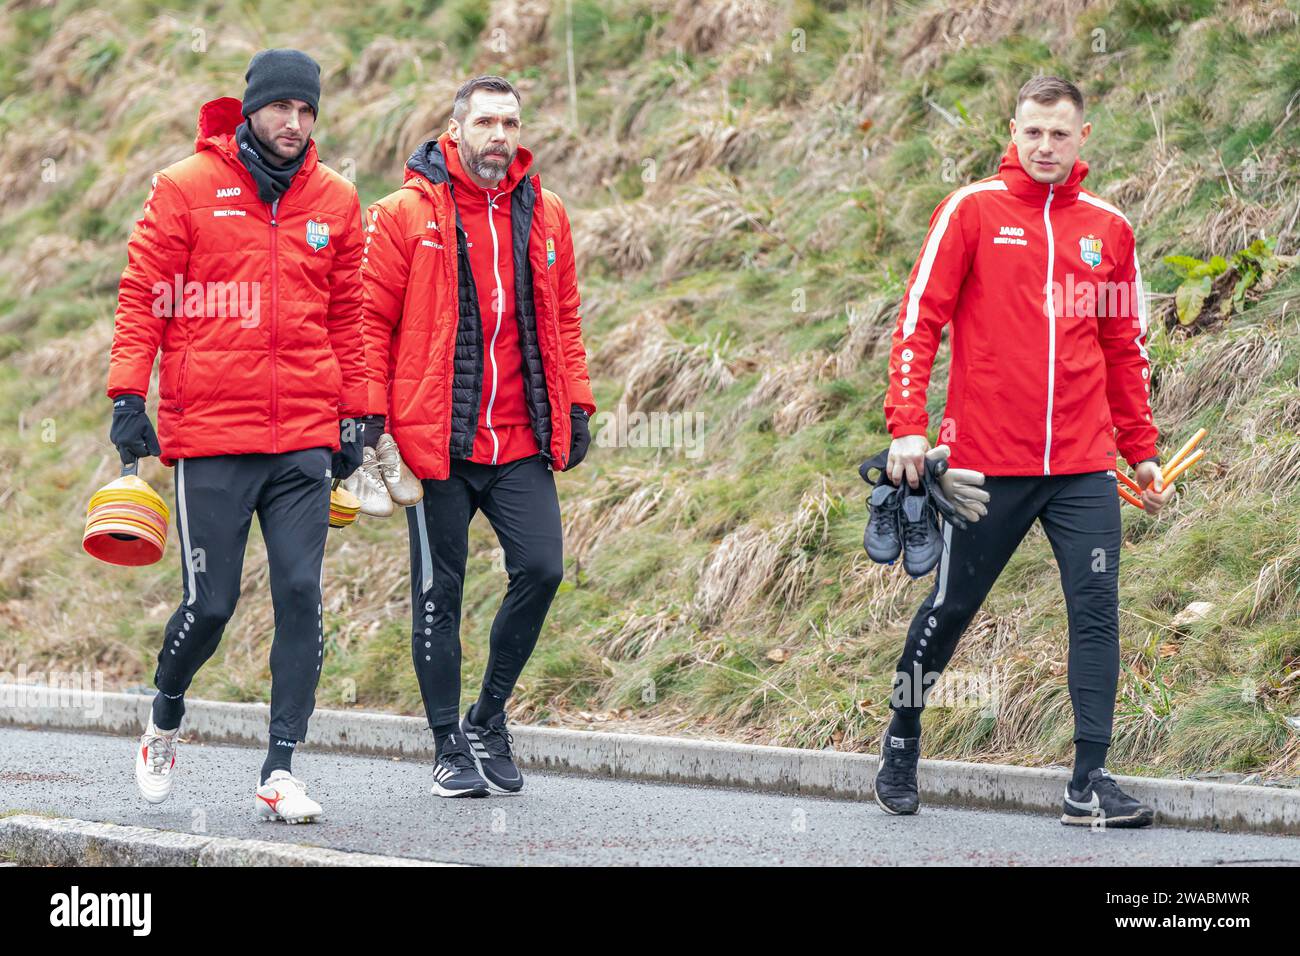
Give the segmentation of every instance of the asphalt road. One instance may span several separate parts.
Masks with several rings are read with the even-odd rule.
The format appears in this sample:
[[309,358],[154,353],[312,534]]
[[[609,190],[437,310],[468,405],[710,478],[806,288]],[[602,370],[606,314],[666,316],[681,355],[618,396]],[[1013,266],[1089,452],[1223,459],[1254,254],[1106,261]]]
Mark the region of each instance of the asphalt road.
[[295,772],[326,811],[320,822],[303,826],[258,822],[253,816],[253,795],[263,753],[246,747],[181,745],[176,788],[167,803],[152,807],[138,796],[133,777],[134,739],[93,734],[4,728],[0,730],[0,812],[23,811],[171,830],[323,846],[342,850],[474,864],[875,865],[1204,865],[1300,862],[1300,837],[1229,834],[1158,826],[1144,831],[1074,829],[1060,825],[1057,816],[928,806],[912,818],[889,817],[872,803],[688,786],[620,781],[528,772],[522,793],[481,799],[440,799],[430,794],[431,769],[423,762],[311,752],[304,744],[295,758]]

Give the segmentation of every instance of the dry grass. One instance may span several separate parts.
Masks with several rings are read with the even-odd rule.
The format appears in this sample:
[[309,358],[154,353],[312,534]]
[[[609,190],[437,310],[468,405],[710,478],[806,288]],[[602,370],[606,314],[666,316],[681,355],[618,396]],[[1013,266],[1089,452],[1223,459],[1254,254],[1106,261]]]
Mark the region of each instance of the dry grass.
[[663,281],[670,281],[683,275],[729,245],[732,234],[742,229],[762,226],[746,206],[738,186],[734,181],[724,180],[710,185],[702,185],[688,189],[670,204],[665,243],[666,249],[661,272]]
[[841,505],[824,478],[819,487],[805,494],[794,514],[769,530],[749,523],[725,536],[704,563],[695,592],[694,611],[702,623],[713,625],[742,616],[753,609],[765,606],[778,606],[787,612],[797,608],[811,584],[808,570],[817,552],[827,541],[831,516]]
[[1074,35],[1078,17],[1090,7],[1111,5],[1090,0],[1050,0],[1044,3],[1031,0],[963,0],[941,5],[940,9],[919,19],[899,57],[908,75],[919,75],[936,67],[950,52],[967,47],[993,44],[1032,25],[1034,34],[1047,42],[1056,53],[1064,53]]
[[633,203],[614,204],[583,215],[574,226],[575,258],[580,271],[589,267],[595,261],[602,261],[620,277],[643,270],[652,264],[655,258],[654,250],[663,219],[660,207],[653,202],[640,201]]
[[662,192],[668,186],[688,179],[702,169],[712,169],[734,172],[751,163],[759,146],[766,140],[769,122],[764,123],[745,113],[731,123],[721,119],[690,116],[678,127],[677,140],[659,166],[651,192]]
[[681,614],[676,610],[666,608],[647,614],[632,613],[626,620],[611,619],[599,628],[593,636],[593,643],[599,652],[613,660],[634,660],[650,652],[662,639],[675,633],[684,626]]
[[670,515],[682,501],[682,488],[668,485],[666,479],[648,480],[642,471],[635,469],[623,469],[602,475],[602,480],[594,493],[572,502],[565,502],[565,551],[579,562],[589,562],[603,543],[615,535],[631,529],[656,516]]
[[641,314],[609,335],[592,360],[591,368],[622,378],[623,390],[618,403],[627,405],[628,409],[649,411],[692,410],[703,397],[725,391],[736,381],[736,362],[725,355],[727,344],[716,340],[692,345],[681,341],[670,334],[664,323],[665,312],[652,310]]
[[1165,372],[1153,392],[1154,415],[1166,431],[1175,430],[1211,406],[1218,405],[1230,409],[1240,405],[1255,395],[1267,377],[1280,367],[1284,358],[1283,340],[1272,330],[1262,325],[1200,338],[1190,358]]
[[692,54],[707,54],[724,47],[731,47],[747,39],[767,33],[776,22],[777,12],[775,5],[764,0],[715,0],[709,3],[696,0],[678,0],[670,20],[666,36],[668,42]]
[[887,353],[894,329],[899,302],[891,298],[874,298],[861,307],[850,304],[845,310],[847,328],[845,336],[836,350],[827,359],[821,371],[822,375],[829,379],[849,377],[868,364],[875,362],[879,356]]
[[765,416],[777,434],[786,437],[821,420],[829,409],[829,404],[819,386],[823,379],[823,370],[830,357],[825,352],[813,351],[800,354],[787,361],[779,361],[769,355],[756,360],[764,370],[758,382],[722,424],[720,430],[722,434],[732,434],[761,409],[772,409]]

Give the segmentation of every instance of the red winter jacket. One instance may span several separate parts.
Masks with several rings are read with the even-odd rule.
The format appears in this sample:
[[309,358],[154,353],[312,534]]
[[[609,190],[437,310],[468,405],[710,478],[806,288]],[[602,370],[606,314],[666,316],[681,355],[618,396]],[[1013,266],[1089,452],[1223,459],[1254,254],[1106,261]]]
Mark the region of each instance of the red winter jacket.
[[1149,399],[1150,369],[1145,344],[1147,322],[1132,226],[1116,208],[1079,187],[1089,168],[1079,159],[1065,182],[1052,186],[1037,183],[1022,169],[1013,143],[1004,155],[997,175],[955,191],[935,209],[921,255],[910,275],[893,339],[885,404],[886,423],[893,438],[927,432],[926,390],[943,326],[949,323],[952,354],[945,412],[937,438],[951,447],[950,464],[994,475],[1068,474],[1115,469],[1117,449],[1133,465],[1158,453]]
[[[469,235],[476,248],[467,248],[456,205],[464,187],[449,174],[444,139],[422,143],[408,161],[403,187],[370,206],[366,213],[366,249],[363,258],[363,315],[370,386],[367,412],[387,415],[387,426],[409,467],[419,478],[441,480],[449,477],[451,457],[479,460],[473,453],[493,381],[491,333],[496,315],[481,313],[483,268],[472,263],[480,240]],[[519,178],[509,195],[509,230],[497,236],[498,256],[512,256],[514,316],[503,315],[503,323],[514,323],[516,358],[526,413],[537,447],[559,471],[567,466],[571,433],[570,412],[573,405],[595,413],[581,332],[580,305],[569,220],[559,199],[533,176]],[[522,146],[517,155],[521,174],[532,158]],[[498,401],[502,382],[501,351],[496,352]]]
[[207,103],[200,112],[195,154],[159,172],[128,244],[128,264],[120,282],[107,392],[112,399],[124,393],[146,394],[154,359],[161,345],[158,420],[162,463],[172,465],[176,459],[224,454],[277,453],[322,446],[339,450],[339,419],[362,413],[366,394],[359,269],[363,245],[359,200],[353,184],[318,162],[314,141],[275,212],[258,198],[255,182],[239,159],[233,133],[243,119],[238,99],[223,98]]
[[470,461],[500,465],[539,453],[539,448],[531,426],[521,371],[523,360],[515,312],[514,266],[511,244],[511,192],[526,175],[530,158],[527,150],[520,150],[500,183],[489,191],[478,186],[465,174],[456,144],[446,134],[439,139],[454,188],[456,207],[462,226],[479,305],[486,358],[478,421]]

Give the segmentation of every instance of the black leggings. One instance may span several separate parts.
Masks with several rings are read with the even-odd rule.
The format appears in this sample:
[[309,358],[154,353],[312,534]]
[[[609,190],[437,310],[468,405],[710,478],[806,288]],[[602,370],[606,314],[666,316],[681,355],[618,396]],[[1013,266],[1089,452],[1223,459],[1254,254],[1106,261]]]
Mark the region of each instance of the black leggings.
[[167,624],[154,680],[158,690],[172,699],[185,692],[200,667],[213,655],[238,601],[243,560],[253,513],[257,514],[267,549],[275,628],[270,654],[271,679],[270,734],[282,739],[304,741],[323,659],[322,603],[321,598],[322,566],[328,528],[331,449],[320,447],[278,454],[236,454],[178,460],[176,466],[176,525],[181,544],[183,600]]
[[1115,473],[1102,471],[1075,475],[986,478],[989,513],[965,531],[944,525],[944,551],[936,573],[936,585],[914,616],[896,669],[891,709],[907,716],[919,715],[925,696],[953,655],[957,643],[1009,559],[1037,518],[1050,541],[1059,567],[1069,623],[1068,684],[1075,720],[1074,740],[1110,744],[1119,667],[1118,582],[1121,523]]
[[482,686],[498,699],[508,698],[531,654],[563,574],[562,529],[554,475],[540,455],[496,466],[453,459],[448,480],[423,480],[424,497],[419,504],[407,508],[410,545],[413,622],[412,656],[430,728],[458,722],[461,682],[460,618],[470,522],[478,509],[487,516],[503,549],[509,584],[491,629],[489,658]]

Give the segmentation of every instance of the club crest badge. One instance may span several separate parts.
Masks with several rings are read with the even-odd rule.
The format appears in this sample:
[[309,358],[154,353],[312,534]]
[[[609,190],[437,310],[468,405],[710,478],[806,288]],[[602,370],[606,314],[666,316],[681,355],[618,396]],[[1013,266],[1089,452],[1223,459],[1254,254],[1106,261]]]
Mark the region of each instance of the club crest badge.
[[308,245],[312,247],[314,251],[319,251],[327,245],[329,240],[329,227],[327,223],[308,220],[306,227],[306,238]]
[[1093,269],[1101,264],[1102,258],[1101,251],[1103,241],[1093,236],[1087,236],[1079,240],[1081,259]]

